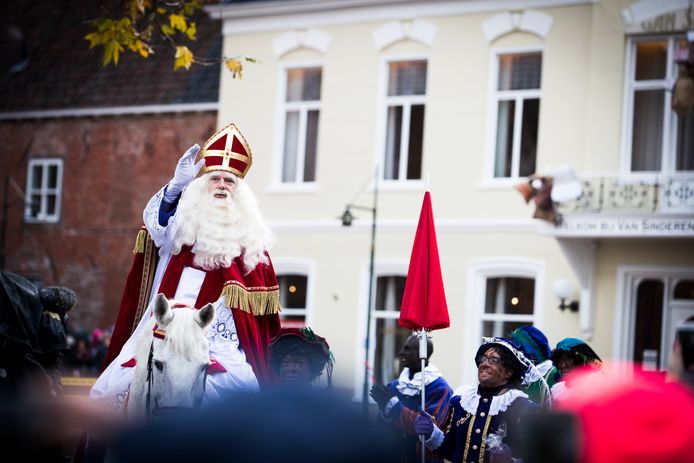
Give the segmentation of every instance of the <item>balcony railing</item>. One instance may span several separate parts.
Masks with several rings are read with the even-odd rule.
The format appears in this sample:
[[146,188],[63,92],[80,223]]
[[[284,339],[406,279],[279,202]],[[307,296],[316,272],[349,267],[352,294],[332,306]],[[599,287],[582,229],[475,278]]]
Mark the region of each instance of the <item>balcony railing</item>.
[[574,201],[566,202],[559,205],[559,211],[563,214],[599,213],[608,214],[652,214],[671,213],[675,214],[694,213],[694,173],[684,174],[659,175],[645,179],[618,177],[595,177],[582,179],[583,185],[583,192],[581,197]]

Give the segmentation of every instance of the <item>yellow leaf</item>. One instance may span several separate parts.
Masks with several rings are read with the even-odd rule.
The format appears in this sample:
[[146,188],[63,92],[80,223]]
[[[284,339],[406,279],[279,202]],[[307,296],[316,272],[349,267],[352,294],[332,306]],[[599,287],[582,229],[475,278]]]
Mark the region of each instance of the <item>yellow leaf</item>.
[[241,62],[237,60],[233,59],[227,59],[225,62],[226,67],[231,71],[233,79],[234,78],[238,76],[240,80],[242,77],[243,66]]
[[116,23],[116,27],[122,29],[124,29],[130,27],[132,23],[129,17],[123,17]]
[[162,26],[161,24],[161,31],[166,35],[173,35],[175,32],[172,28],[167,25],[163,24]]
[[137,52],[144,58],[147,58],[151,50],[151,49],[140,40],[135,41],[135,47]]
[[190,40],[195,41],[196,39],[196,24],[195,22],[191,22],[186,32],[187,35]]
[[180,30],[182,32],[186,32],[187,26],[186,21],[184,16],[176,14],[171,14],[169,17],[169,21],[171,28]]
[[158,7],[156,10],[157,14],[162,15],[166,13],[168,11],[163,7]]
[[101,18],[103,19],[98,19],[91,22],[91,24],[97,27],[98,32],[103,32],[114,27],[114,21],[110,19]]
[[89,41],[90,43],[89,49],[90,47],[90,49],[94,47],[103,43],[103,38],[101,34],[95,32],[87,34],[84,38],[84,39]]
[[195,10],[201,6],[196,3],[198,2],[185,2],[187,3],[183,5],[183,9],[182,10],[184,14],[189,16],[193,14]]
[[105,44],[103,66],[108,65],[112,60],[116,66],[119,60],[119,53],[123,51],[121,44],[114,40],[112,40]]
[[176,49],[174,68],[174,70],[183,67],[187,70],[189,69],[192,63],[193,59],[193,55],[191,51],[185,46],[177,46]]
[[116,45],[114,48],[113,57],[114,65],[117,65],[119,60],[119,54],[122,50],[123,52],[123,48],[120,44],[116,43]]

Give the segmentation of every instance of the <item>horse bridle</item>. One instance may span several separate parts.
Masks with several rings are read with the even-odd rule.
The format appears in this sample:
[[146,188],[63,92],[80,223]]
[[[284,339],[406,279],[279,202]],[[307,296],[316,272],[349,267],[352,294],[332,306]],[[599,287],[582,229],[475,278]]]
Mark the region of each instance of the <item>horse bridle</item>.
[[[154,418],[178,411],[191,409],[191,407],[182,407],[178,406],[160,407],[156,404],[153,410],[151,406],[151,391],[154,380],[153,363],[153,354],[154,340],[152,340],[150,347],[147,364],[147,382],[146,405],[146,416],[148,421],[150,421]],[[206,390],[206,380],[208,372],[208,368],[204,368],[203,379],[202,393],[197,401],[195,408],[199,407]]]

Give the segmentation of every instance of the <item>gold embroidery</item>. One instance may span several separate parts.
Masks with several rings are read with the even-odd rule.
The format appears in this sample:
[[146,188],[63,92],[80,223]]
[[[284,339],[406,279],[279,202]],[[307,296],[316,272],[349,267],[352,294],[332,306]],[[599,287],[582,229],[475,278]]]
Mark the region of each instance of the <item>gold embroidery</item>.
[[135,316],[131,330],[131,335],[135,329],[139,322],[144,312],[146,305],[153,283],[155,270],[158,254],[153,242],[147,231],[143,229],[138,232],[138,242],[140,239],[140,234],[144,233],[144,237],[143,250],[144,254],[143,259],[143,266],[141,280],[138,303]]
[[469,422],[465,448],[463,459],[463,461],[467,461],[468,453],[470,445],[471,436],[474,423],[474,417],[477,415],[471,415],[471,418]]
[[490,424],[491,418],[491,414],[488,414],[487,417],[483,431],[482,435],[482,439],[480,447],[480,450],[479,461],[482,462],[484,461],[484,455],[486,448],[486,441],[488,430]]
[[468,411],[464,417],[457,421],[456,426],[460,426],[464,424],[464,422],[472,416]]
[[446,435],[449,432],[453,423],[454,411],[451,409],[450,413],[447,418],[447,425],[445,431]]

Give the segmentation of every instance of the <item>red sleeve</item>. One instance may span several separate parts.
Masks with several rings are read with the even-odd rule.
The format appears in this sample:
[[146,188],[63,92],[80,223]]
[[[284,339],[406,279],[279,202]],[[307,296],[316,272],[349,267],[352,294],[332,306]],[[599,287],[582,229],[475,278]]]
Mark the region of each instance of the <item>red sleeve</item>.
[[[279,310],[274,313],[262,315],[255,315],[233,307],[234,319],[239,340],[246,356],[247,361],[252,367],[261,387],[269,385],[273,378],[269,361],[269,342],[279,333],[280,327]],[[279,292],[276,275],[268,254],[268,264],[260,264],[254,270],[244,277],[244,282],[248,287],[263,288],[269,294]]]

